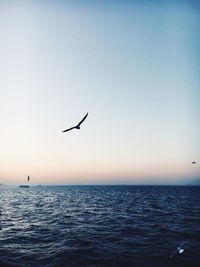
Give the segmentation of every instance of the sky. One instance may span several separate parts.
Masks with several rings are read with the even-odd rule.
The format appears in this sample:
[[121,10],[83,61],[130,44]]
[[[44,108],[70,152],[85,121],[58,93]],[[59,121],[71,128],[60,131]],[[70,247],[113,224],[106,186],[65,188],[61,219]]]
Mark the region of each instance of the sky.
[[[36,0],[32,1],[0,0],[0,129],[1,133],[0,144],[0,184],[16,184],[25,183],[28,175],[32,178],[30,183],[37,184],[200,184],[200,89],[200,49],[200,31],[199,27],[200,15],[200,6],[198,1],[125,1],[80,1],[76,0],[70,1]],[[77,124],[88,111],[90,113],[80,129],[62,134],[62,130]],[[192,166],[191,161],[198,161]]]

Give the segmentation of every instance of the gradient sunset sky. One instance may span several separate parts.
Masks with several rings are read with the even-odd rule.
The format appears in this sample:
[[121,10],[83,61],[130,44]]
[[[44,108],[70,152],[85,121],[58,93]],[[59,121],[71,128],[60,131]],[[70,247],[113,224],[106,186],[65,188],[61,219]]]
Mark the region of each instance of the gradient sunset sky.
[[[117,1],[91,0],[51,1],[35,0],[31,1],[0,0],[0,165],[0,183],[9,184],[17,184],[25,182],[28,174],[33,184],[185,184],[200,183],[200,27],[200,6],[197,1],[150,1]],[[89,114],[81,129],[65,133],[61,131],[78,123],[88,111]],[[197,160],[195,166],[190,163]]]

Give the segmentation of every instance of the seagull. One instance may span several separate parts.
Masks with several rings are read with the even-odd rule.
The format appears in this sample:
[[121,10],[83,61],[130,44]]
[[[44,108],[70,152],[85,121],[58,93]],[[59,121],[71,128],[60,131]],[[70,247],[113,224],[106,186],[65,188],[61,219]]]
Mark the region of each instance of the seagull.
[[70,128],[63,131],[61,132],[66,132],[71,130],[74,129],[80,129],[80,125],[81,125],[88,115],[88,112],[81,121],[75,126]]
[[170,256],[170,258],[171,258],[177,254],[181,254],[186,250],[182,247],[186,244],[190,242],[188,241],[184,241],[186,242],[182,242],[178,247],[177,245],[175,252],[174,250]]
[[193,160],[192,164],[196,164],[195,160],[194,162]]
[[28,175],[27,180],[29,183],[30,178]]

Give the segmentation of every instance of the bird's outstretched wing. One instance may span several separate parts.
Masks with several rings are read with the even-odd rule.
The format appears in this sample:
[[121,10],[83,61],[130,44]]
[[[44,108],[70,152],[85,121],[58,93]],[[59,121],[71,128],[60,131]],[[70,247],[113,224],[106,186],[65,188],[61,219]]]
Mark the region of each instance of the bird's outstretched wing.
[[88,116],[88,112],[84,117],[77,125],[79,128],[80,126],[87,117]]
[[63,131],[61,132],[66,132],[71,130],[75,128],[76,127],[72,127]]
[[179,246],[179,247],[183,247],[184,246],[185,248],[185,244],[189,243],[189,241],[184,241],[180,243]]

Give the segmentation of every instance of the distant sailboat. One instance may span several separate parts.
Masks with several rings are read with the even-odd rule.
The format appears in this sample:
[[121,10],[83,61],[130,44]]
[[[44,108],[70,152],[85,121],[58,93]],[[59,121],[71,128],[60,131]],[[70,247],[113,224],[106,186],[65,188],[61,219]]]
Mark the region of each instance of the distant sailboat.
[[[19,185],[20,188],[29,188],[29,185],[28,184],[26,185]],[[28,175],[27,180],[27,182],[29,182],[30,178]]]

